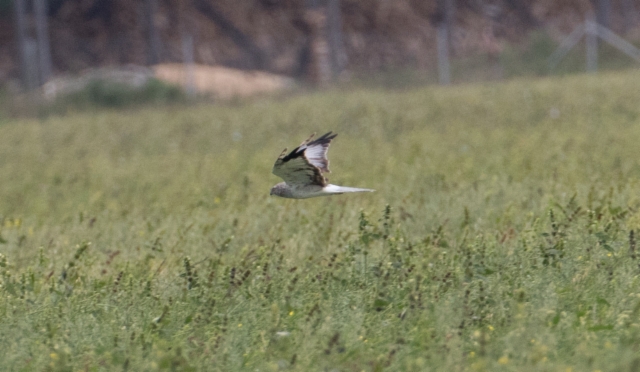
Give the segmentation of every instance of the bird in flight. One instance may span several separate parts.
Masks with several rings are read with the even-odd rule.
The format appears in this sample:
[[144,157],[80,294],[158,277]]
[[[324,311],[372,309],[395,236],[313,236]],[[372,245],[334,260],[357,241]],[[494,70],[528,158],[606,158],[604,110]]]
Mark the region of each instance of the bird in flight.
[[371,192],[375,190],[360,188],[346,187],[329,184],[323,173],[330,173],[328,166],[329,162],[326,155],[330,143],[337,135],[329,132],[313,141],[314,133],[299,146],[287,154],[286,147],[276,161],[271,172],[286,181],[277,184],[271,188],[270,194],[286,198],[303,199],[321,196],[357,192]]

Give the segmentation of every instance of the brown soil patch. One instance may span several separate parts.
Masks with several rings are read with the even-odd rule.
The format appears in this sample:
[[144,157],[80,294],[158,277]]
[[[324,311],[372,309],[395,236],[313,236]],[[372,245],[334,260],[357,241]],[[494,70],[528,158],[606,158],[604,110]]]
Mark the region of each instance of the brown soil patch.
[[[195,63],[193,67],[193,81],[196,92],[211,94],[218,98],[226,99],[236,97],[245,97],[257,94],[280,91],[292,88],[296,82],[291,78],[279,75],[258,71],[247,71],[218,66],[199,65]],[[184,64],[175,63],[156,65],[152,67],[156,78],[160,80],[187,88],[187,70]]]

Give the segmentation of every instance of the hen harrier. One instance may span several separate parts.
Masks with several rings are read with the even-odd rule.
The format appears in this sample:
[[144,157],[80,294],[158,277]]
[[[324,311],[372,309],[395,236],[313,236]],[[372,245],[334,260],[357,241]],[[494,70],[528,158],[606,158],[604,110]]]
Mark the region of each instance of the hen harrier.
[[286,147],[274,164],[272,172],[286,181],[277,184],[271,188],[270,195],[274,195],[287,198],[302,199],[321,196],[354,192],[371,192],[375,190],[368,189],[345,187],[329,184],[327,179],[321,174],[330,172],[328,168],[329,162],[326,155],[330,143],[337,135],[330,132],[311,142],[313,135],[288,154]]

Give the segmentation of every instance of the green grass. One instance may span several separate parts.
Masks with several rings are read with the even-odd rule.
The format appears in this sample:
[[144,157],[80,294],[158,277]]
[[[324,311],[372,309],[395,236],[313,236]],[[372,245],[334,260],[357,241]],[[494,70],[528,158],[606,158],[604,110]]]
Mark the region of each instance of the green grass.
[[[0,370],[69,370],[424,371],[637,371],[640,365],[640,248],[629,235],[640,228],[640,104],[640,72],[621,73],[389,92],[380,90],[330,91],[285,99],[266,99],[234,105],[152,108],[129,112],[102,111],[36,120],[8,118],[0,126]],[[332,183],[377,189],[377,193],[295,201],[269,197],[269,188],[279,181],[269,170],[282,148],[295,146],[312,132],[338,131],[330,153]]]

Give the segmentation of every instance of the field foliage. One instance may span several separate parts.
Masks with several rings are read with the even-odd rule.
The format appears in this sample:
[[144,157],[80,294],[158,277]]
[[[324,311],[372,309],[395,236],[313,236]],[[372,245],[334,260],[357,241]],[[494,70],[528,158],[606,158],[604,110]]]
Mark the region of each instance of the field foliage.
[[[640,228],[640,72],[619,73],[399,91],[366,90],[332,91],[226,105],[154,108],[126,112],[102,111],[32,120],[10,119],[0,125],[0,370],[98,371],[102,370],[337,371],[636,371],[640,370],[640,258],[635,232]],[[330,151],[332,183],[377,189],[375,193],[291,201],[269,196],[269,188],[279,180],[269,172],[282,147],[292,147],[313,132],[339,132]]]

